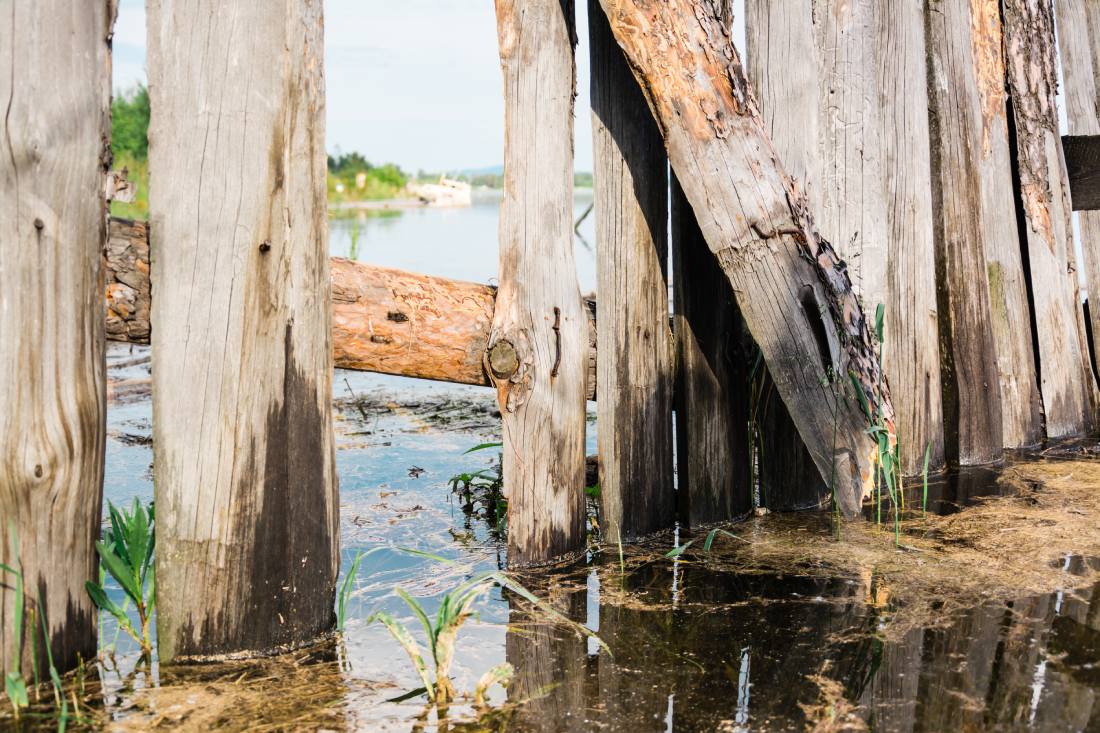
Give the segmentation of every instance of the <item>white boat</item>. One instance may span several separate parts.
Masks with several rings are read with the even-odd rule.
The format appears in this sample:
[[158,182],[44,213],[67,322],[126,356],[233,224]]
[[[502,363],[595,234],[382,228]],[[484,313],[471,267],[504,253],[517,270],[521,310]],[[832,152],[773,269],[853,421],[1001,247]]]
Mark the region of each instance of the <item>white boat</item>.
[[465,182],[441,177],[438,183],[420,184],[414,184],[410,183],[407,187],[410,193],[415,196],[425,205],[438,207],[471,206],[471,185]]

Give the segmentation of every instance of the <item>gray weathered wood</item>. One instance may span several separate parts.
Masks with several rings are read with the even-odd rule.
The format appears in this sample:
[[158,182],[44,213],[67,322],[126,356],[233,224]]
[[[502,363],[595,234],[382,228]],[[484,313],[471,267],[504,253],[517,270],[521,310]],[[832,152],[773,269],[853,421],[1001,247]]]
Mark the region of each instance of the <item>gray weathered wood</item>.
[[584,550],[585,537],[584,475],[585,393],[588,348],[586,322],[576,278],[572,231],[574,57],[575,29],[572,0],[496,0],[496,10],[505,102],[505,176],[500,228],[500,281],[486,364],[497,389],[503,424],[503,472],[509,500],[509,563],[515,565],[541,563]]
[[760,346],[775,382],[822,477],[835,480],[835,492],[842,511],[854,515],[872,484],[876,451],[867,431],[868,420],[854,394],[853,380],[893,431],[893,413],[873,348],[870,332],[842,262],[816,229],[805,198],[786,175],[765,131],[753,95],[727,31],[706,0],[601,0],[619,45],[624,48],[665,137],[670,161],[700,224],[703,235],[731,283],[749,330]]
[[1037,338],[1041,392],[1047,437],[1052,439],[1083,436],[1095,426],[1096,390],[1089,362],[1083,313],[1080,302],[1072,230],[1068,181],[1062,160],[1055,97],[1058,82],[1053,10],[1050,0],[1003,0],[1005,66],[1015,131],[1015,161],[1019,179],[1019,206],[1023,209],[1032,291],[1032,314]]
[[588,0],[591,61],[591,82],[597,258],[598,351],[605,356],[597,362],[601,527],[606,542],[635,538],[671,525],[675,520],[675,495],[672,471],[672,339],[669,327],[667,268],[668,246],[668,176],[662,138],[597,1]]
[[[113,3],[72,3],[59,0],[8,0],[0,17],[0,96],[5,112],[0,118],[0,563],[13,567],[22,562],[26,593],[23,630],[14,629],[15,578],[0,570],[0,668],[7,673],[14,665],[30,681],[33,665],[44,671],[46,656],[40,621],[29,613],[38,605],[46,616],[53,661],[63,671],[96,656],[96,612],[83,584],[97,576],[94,543],[99,537],[105,434],[105,344],[101,256],[106,237],[105,178],[110,161],[110,39],[114,18]],[[11,554],[12,531],[18,535],[17,554]]]
[[[752,339],[747,336],[731,285],[707,245],[692,210],[675,178],[671,187],[671,226],[673,246],[674,306],[678,353],[676,396],[677,495],[681,520],[691,527],[739,518],[753,508],[750,466],[752,448],[748,433],[749,410],[748,402]],[[796,434],[793,441],[802,445]]]
[[747,4],[748,74],[759,95],[764,121],[789,172],[804,188],[821,231],[849,264],[853,285],[867,313],[885,305],[884,362],[897,409],[903,468],[909,474],[920,473],[927,448],[933,470],[944,464],[928,140],[923,4],[914,0],[892,3],[826,0],[775,3],[764,0],[749,0]]
[[[1100,134],[1094,135],[1064,135],[1061,139],[1070,190],[1072,209],[1076,211],[1091,211],[1100,209]],[[1060,42],[1060,46],[1066,46],[1067,42]]]
[[[736,519],[751,510],[753,501],[750,466],[752,447],[749,437],[748,388],[752,341],[746,332],[730,283],[708,247],[691,207],[673,173],[670,188],[672,267],[677,356],[675,403],[677,474],[677,496],[681,521],[691,527]],[[732,8],[729,0],[711,0],[717,14],[728,28],[732,21]]]
[[[1000,31],[995,1],[931,0],[927,8],[929,111],[938,297],[943,363],[945,437],[949,456],[965,466],[1000,461],[1004,444],[1021,445],[1038,439],[1039,425],[1026,295],[1014,218],[1005,214],[1014,211],[1007,158],[1002,66],[999,53]],[[992,308],[989,280],[993,278]]]
[[[1069,135],[1084,136],[1100,136],[1100,4],[1091,0],[1056,0],[1056,18]],[[1090,300],[1089,319],[1094,346],[1100,342],[1100,211],[1082,211],[1078,216],[1083,259],[1080,265],[1084,270],[1086,289]],[[1100,375],[1100,350],[1093,350],[1093,371]],[[1076,186],[1073,191],[1074,207],[1079,208]],[[1074,167],[1067,150],[1067,165],[1072,173]],[[1094,205],[1100,209],[1100,195],[1096,195]]]
[[309,642],[331,629],[338,559],[338,505],[331,412],[332,347],[326,212],[322,11],[320,0],[292,0],[274,7],[258,0],[225,3],[210,0],[184,5],[173,0],[152,0],[148,6],[152,276],[156,295],[152,305],[154,461],[158,527],[157,579],[159,652],[161,661],[263,653]]

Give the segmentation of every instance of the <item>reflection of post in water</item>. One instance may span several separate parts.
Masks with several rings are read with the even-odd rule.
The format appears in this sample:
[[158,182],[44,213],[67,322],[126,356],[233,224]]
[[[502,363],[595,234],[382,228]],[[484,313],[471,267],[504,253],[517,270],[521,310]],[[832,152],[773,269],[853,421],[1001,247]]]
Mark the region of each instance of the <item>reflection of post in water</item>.
[[[535,728],[562,731],[586,731],[584,686],[587,642],[584,636],[554,621],[505,589],[504,593],[510,608],[506,644],[506,659],[515,669],[513,680],[508,689],[509,703],[522,703],[517,715],[517,729]],[[533,582],[525,576],[521,581],[536,595],[547,600],[550,606],[572,621],[584,624],[586,609],[586,590],[583,582],[550,577],[541,582]]]

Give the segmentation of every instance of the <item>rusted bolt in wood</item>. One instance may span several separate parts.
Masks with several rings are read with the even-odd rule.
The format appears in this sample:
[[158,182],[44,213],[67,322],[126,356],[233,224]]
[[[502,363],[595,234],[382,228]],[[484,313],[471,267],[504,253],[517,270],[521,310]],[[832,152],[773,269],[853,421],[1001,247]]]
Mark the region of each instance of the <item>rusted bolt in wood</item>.
[[489,362],[490,370],[495,378],[502,380],[511,378],[519,368],[519,361],[513,344],[506,340],[498,340],[489,350]]
[[44,229],[44,221],[40,218],[35,218],[33,223],[36,230],[40,231]]
[[259,246],[259,251],[262,253],[266,253],[271,249],[271,245],[269,240],[264,240]]

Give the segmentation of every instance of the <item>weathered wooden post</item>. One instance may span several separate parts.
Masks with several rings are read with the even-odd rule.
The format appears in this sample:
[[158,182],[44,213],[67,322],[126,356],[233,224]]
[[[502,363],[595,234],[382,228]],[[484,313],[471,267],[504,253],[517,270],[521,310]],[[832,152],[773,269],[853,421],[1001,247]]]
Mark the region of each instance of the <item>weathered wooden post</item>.
[[[1100,135],[1100,34],[1100,4],[1086,0],[1056,0],[1056,19],[1069,135]],[[1084,269],[1090,307],[1090,326],[1094,344],[1100,342],[1100,211],[1080,211],[1079,226],[1084,261],[1080,264]],[[1100,348],[1094,355],[1093,369],[1100,375]]]
[[597,251],[597,350],[604,355],[597,363],[597,404],[602,528],[606,541],[635,538],[674,523],[675,497],[672,470],[672,342],[669,327],[667,271],[667,165],[662,138],[597,1],[588,0],[591,58],[591,87]]
[[964,465],[998,462],[1004,445],[1012,447],[1034,444],[1042,437],[1029,316],[1012,195],[1005,119],[1003,65],[1000,52],[1001,35],[997,0],[931,0],[926,10],[928,34],[928,77],[939,310],[943,360],[945,434],[949,456]]
[[909,475],[921,472],[926,450],[932,470],[943,466],[944,458],[930,178],[927,101],[924,80],[926,63],[922,3],[918,0],[884,3],[870,1],[812,0],[779,3],[751,0],[746,3],[749,77],[758,94],[765,124],[789,173],[803,186],[822,232],[848,263],[856,291],[869,314],[881,303],[885,311],[884,361],[898,417],[898,431],[903,469]]
[[[753,501],[751,476],[752,446],[749,436],[749,388],[752,338],[747,336],[732,287],[706,243],[693,212],[674,173],[670,182],[671,237],[675,328],[677,343],[677,374],[675,410],[679,514],[682,520],[690,526],[735,519],[751,510]],[[716,13],[728,27],[733,21],[730,0],[713,0],[711,12]]]
[[[8,0],[0,21],[0,92],[5,111],[0,121],[0,554],[0,562],[13,568],[21,562],[25,583],[23,629],[15,629],[15,578],[0,571],[0,666],[6,673],[20,657],[24,678],[46,667],[46,649],[36,606],[45,616],[54,663],[64,671],[96,655],[96,611],[83,585],[94,578],[102,492],[105,427],[104,315],[101,258],[106,235],[105,176],[110,160],[110,42],[114,20],[112,3],[71,3],[64,0]],[[13,531],[19,539],[12,555]]]
[[496,9],[505,101],[505,174],[500,226],[500,284],[485,364],[496,386],[503,422],[503,474],[509,501],[509,563],[517,564],[540,563],[583,550],[585,540],[584,483],[585,390],[588,352],[587,323],[577,283],[573,251],[572,203],[573,161],[572,155],[575,27],[573,0],[496,0]]
[[708,244],[731,283],[748,328],[759,345],[783,399],[823,479],[833,484],[840,509],[854,515],[872,484],[877,451],[868,431],[868,418],[854,392],[865,394],[870,408],[892,434],[893,413],[873,349],[869,328],[844,267],[831,246],[818,235],[805,198],[786,175],[767,135],[729,33],[706,0],[670,0],[658,4],[638,0],[600,0],[613,31],[647,97],[666,142],[669,158]]
[[1051,439],[1082,436],[1096,427],[1096,388],[1089,361],[1083,310],[1080,303],[1071,220],[1071,201],[1058,128],[1056,100],[1057,72],[1053,8],[1047,0],[1003,0],[1005,65],[1015,136],[1015,159],[1021,207],[1026,225],[1027,257],[1029,267],[1046,434]]
[[151,117],[150,176],[154,298],[152,310],[154,443],[158,536],[157,573],[159,650],[162,661],[261,653],[306,643],[331,629],[338,560],[338,507],[331,418],[331,318],[326,213],[322,8],[320,0],[291,0],[275,8],[260,0],[235,2],[151,0],[148,10]]

